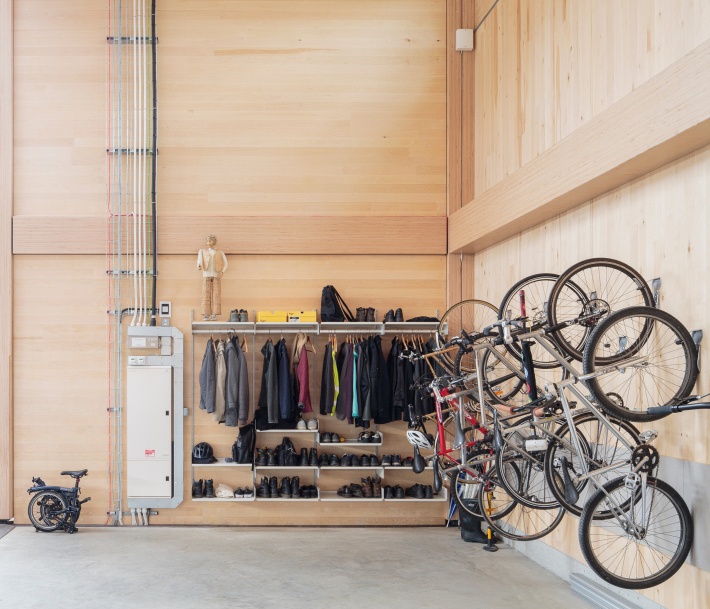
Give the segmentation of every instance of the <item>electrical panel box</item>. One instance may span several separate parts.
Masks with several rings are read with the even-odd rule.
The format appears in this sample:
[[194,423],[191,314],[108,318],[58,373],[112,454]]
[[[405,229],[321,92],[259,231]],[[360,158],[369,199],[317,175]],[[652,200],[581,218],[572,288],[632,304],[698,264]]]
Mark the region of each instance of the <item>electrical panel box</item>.
[[127,371],[127,400],[126,404],[127,418],[127,494],[129,498],[159,498],[172,497],[173,482],[172,469],[172,443],[173,389],[172,366],[129,365]]

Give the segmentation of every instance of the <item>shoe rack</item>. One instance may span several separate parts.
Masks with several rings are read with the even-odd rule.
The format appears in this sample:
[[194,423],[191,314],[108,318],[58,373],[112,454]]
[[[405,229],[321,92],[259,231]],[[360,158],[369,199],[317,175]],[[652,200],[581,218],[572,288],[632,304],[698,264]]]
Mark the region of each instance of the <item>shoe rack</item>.
[[[240,498],[191,498],[196,502],[332,502],[363,503],[382,502],[427,503],[448,501],[446,488],[430,499],[407,496],[385,499],[385,487],[399,485],[406,489],[423,480],[408,466],[370,465],[273,466],[227,463],[224,457],[217,457],[217,462],[210,464],[192,464],[192,480],[219,477],[214,484],[223,483],[239,487],[247,486],[253,490],[252,496]],[[283,337],[301,332],[315,338],[321,335],[390,335],[437,332],[438,322],[334,322],[312,323],[192,321],[192,369],[191,390],[193,398],[192,413],[192,446],[202,438],[195,439],[195,412],[198,405],[194,401],[196,395],[195,340],[200,337],[226,338],[229,332],[249,336],[251,389],[251,419],[258,396],[256,364],[258,336]],[[310,417],[318,420],[318,429],[279,429],[257,430],[256,448],[275,447],[285,435],[290,437],[297,449],[316,447],[319,457],[324,452],[342,457],[346,453],[359,457],[363,454],[373,454],[381,461],[387,441],[387,431],[377,426],[367,431],[378,431],[382,439],[378,442],[362,442],[356,437],[346,437],[354,434],[354,428],[349,427],[342,442],[321,442],[321,434],[332,428],[331,418],[314,412]],[[276,478],[299,476],[302,484],[314,484],[318,491],[318,498],[294,498],[257,497],[257,487],[263,477]],[[338,487],[377,476],[381,479],[381,493],[375,497],[342,497],[337,494]],[[313,358],[312,390],[311,394],[315,410],[320,392],[313,390],[320,378],[321,351]],[[237,428],[233,428],[229,446],[236,437]],[[401,455],[402,459],[412,454]]]

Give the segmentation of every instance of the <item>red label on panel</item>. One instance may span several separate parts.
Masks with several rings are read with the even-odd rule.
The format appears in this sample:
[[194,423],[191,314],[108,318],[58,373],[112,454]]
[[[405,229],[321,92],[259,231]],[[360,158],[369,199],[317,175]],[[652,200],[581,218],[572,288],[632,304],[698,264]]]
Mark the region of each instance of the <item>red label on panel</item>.
[[145,453],[145,457],[148,458],[155,458],[155,450],[147,450],[146,448]]

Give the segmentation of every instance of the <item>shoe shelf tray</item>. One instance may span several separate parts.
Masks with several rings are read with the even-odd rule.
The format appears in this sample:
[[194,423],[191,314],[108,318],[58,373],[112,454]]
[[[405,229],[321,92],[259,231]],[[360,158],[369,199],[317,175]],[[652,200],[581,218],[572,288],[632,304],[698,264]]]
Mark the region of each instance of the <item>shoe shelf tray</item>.
[[337,491],[321,491],[321,501],[342,502],[383,502],[383,496],[381,495],[377,497],[368,498],[362,497],[344,497],[337,494]]
[[318,497],[314,498],[294,497],[256,497],[257,502],[297,502],[315,502],[321,500],[321,492],[318,488]]
[[192,500],[194,502],[251,502],[255,501],[255,496],[249,497],[243,497],[239,498],[235,497],[231,498],[223,498],[219,497],[211,498],[197,498],[193,497]]
[[251,469],[252,465],[251,463],[244,464],[240,464],[232,462],[226,462],[224,458],[217,458],[217,462],[206,464],[197,464],[193,463],[191,467],[199,468],[222,467],[242,468],[246,468]]
[[344,442],[325,442],[321,443],[318,439],[318,445],[323,447],[334,446],[359,447],[363,448],[372,447],[377,447],[382,446],[382,442],[375,443],[371,442],[361,442],[357,440],[347,440]]
[[359,465],[355,466],[321,466],[320,469],[322,471],[339,471],[362,470],[373,471],[378,472],[382,475],[384,474],[382,466],[364,466]]
[[290,471],[313,472],[319,469],[317,466],[255,466],[255,472],[276,471]]
[[278,433],[283,435],[298,434],[312,434],[318,433],[318,429],[307,430],[291,429],[269,429],[261,430],[257,429],[256,432],[259,433]]

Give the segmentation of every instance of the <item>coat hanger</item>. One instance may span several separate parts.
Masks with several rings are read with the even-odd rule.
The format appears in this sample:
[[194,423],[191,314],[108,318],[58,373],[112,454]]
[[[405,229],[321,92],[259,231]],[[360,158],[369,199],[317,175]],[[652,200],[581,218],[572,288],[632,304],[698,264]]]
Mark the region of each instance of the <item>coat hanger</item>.
[[240,347],[242,349],[243,353],[247,353],[249,352],[248,347],[248,343],[246,339],[246,335],[243,335]]

